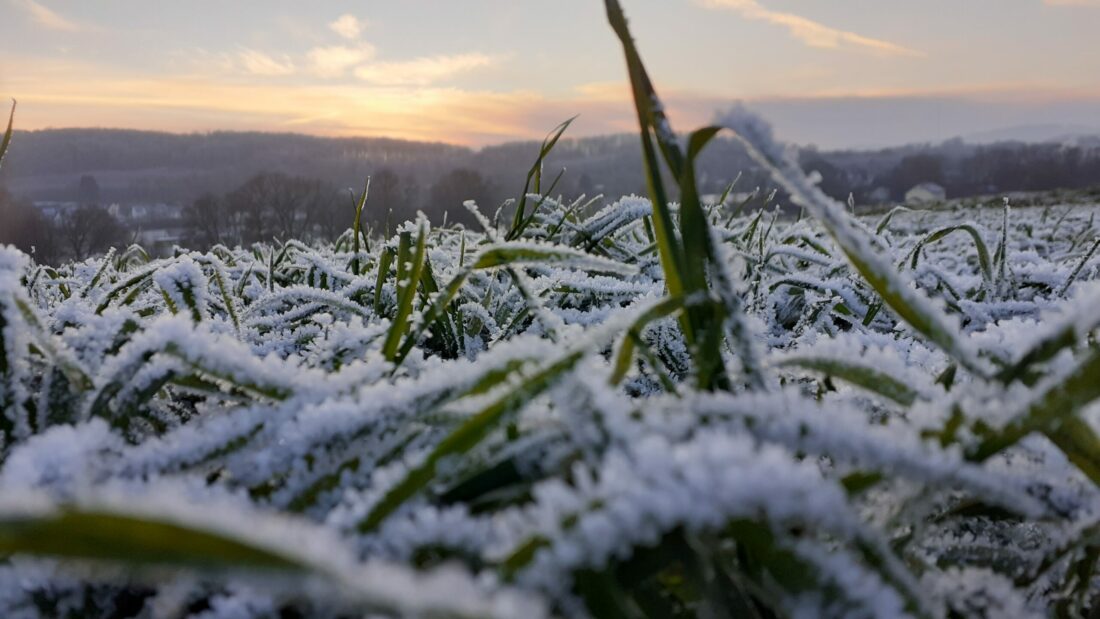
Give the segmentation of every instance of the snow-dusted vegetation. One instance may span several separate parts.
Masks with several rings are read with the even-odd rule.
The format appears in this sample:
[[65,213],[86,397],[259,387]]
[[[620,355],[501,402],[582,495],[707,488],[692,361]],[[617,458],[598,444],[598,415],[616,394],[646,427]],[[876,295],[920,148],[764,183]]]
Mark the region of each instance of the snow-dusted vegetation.
[[[138,247],[55,269],[38,265],[14,249],[0,248],[0,589],[0,615],[7,617],[545,616],[958,617],[1082,616],[1096,611],[1100,546],[1100,444],[1099,258],[1091,206],[891,211],[862,218],[818,191],[756,120],[738,117],[727,121],[791,196],[798,218],[699,199],[691,163],[713,131],[696,132],[684,144],[674,138],[612,1],[612,22],[622,37],[635,92],[653,199],[630,197],[607,203],[556,200],[536,160],[523,200],[478,218],[480,230],[411,220],[386,239],[354,226],[332,245],[309,246],[293,241],[151,259]],[[671,204],[656,166],[665,161],[682,201]]]
[[[311,616],[362,609],[478,616],[639,608],[651,615],[757,605],[785,614],[848,613],[987,616],[1085,608],[1094,585],[1100,471],[1094,427],[1100,371],[1092,336],[1100,317],[1091,207],[905,212],[858,220],[825,203],[849,235],[841,244],[817,221],[705,206],[717,263],[709,263],[708,293],[668,293],[647,199],[627,197],[593,214],[532,193],[530,222],[518,234],[498,221],[477,232],[413,221],[389,239],[363,241],[356,254],[351,231],[333,246],[260,246],[148,260],[138,248],[53,270],[7,248],[0,253],[4,451],[0,485],[0,548],[17,554],[0,568],[0,601],[5,616],[64,613],[110,617],[123,603],[192,610],[196,616],[264,616],[286,604]],[[126,562],[133,572],[82,572],[56,557]],[[712,318],[706,337],[683,335],[692,310]],[[884,282],[860,273],[864,263],[882,267]],[[150,568],[199,567],[197,575]]]

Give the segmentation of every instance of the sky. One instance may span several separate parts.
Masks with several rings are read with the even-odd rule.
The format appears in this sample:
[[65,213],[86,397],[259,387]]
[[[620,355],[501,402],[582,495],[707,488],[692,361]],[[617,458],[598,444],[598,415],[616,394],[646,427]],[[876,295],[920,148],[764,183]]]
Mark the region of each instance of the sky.
[[[109,0],[0,0],[0,96],[18,98],[17,126],[24,129],[94,126],[172,131],[259,130],[338,136],[379,136],[458,143],[474,146],[541,137],[563,119],[580,114],[569,134],[575,136],[631,131],[635,127],[620,47],[607,25],[601,0]],[[648,68],[679,132],[704,124],[738,100],[772,120],[781,138],[827,148],[880,146],[978,135],[1026,125],[1100,132],[1100,0],[621,0]]]

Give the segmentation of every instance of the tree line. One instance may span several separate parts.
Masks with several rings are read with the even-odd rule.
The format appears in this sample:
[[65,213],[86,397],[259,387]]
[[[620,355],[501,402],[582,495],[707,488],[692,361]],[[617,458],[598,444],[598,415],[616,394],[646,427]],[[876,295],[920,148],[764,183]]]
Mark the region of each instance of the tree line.
[[[183,246],[203,250],[217,244],[233,246],[278,240],[332,241],[350,226],[361,187],[343,187],[318,179],[278,172],[260,172],[226,193],[206,192],[184,206],[179,221],[147,220],[128,222],[115,216],[104,206],[96,179],[89,175],[81,177],[76,203],[55,213],[38,208],[31,202],[0,187],[0,244],[12,244],[33,255],[40,263],[54,263],[64,260],[79,260],[137,240],[140,227],[179,229]],[[369,201],[364,215],[366,224],[382,230],[409,217],[408,205],[422,203],[431,219],[469,220],[460,205],[471,198],[486,207],[494,197],[494,186],[475,170],[464,168],[449,170],[423,191],[415,177],[404,177],[384,167],[370,177]]]
[[[184,209],[183,224],[187,231],[187,242],[190,247],[205,248],[216,244],[241,245],[274,240],[332,241],[347,229],[352,221],[356,201],[362,188],[337,186],[319,179],[292,175],[280,172],[263,172],[253,176],[238,187],[224,194],[204,193]],[[369,225],[385,227],[405,220],[410,214],[407,207],[421,202],[421,187],[415,178],[401,176],[392,170],[384,168],[369,176],[368,204],[364,212],[365,222]],[[441,221],[445,214],[451,218],[465,220],[458,207],[466,200],[472,199],[485,206],[492,197],[492,186],[475,170],[459,168],[446,173],[428,188],[423,210],[435,221]]]
[[[539,147],[535,142],[515,142],[475,150],[454,146],[369,138],[319,138],[295,135],[236,133],[179,135],[115,130],[56,130],[18,133],[0,179],[12,193],[0,195],[0,241],[34,249],[41,260],[78,259],[132,239],[134,233],[102,208],[114,202],[170,202],[186,206],[183,220],[184,244],[201,249],[215,243],[233,244],[287,238],[326,239],[336,236],[350,223],[353,201],[368,174],[372,179],[367,221],[380,231],[423,210],[433,220],[469,220],[462,201],[473,199],[490,215],[505,200],[518,197],[524,177]],[[800,163],[807,172],[818,172],[824,192],[844,200],[851,194],[860,205],[903,200],[906,190],[921,182],[942,184],[949,198],[1056,189],[1076,189],[1100,185],[1100,139],[1084,138],[1072,144],[1011,142],[980,145],[954,140],[934,145],[915,145],[875,150],[802,149]],[[641,155],[636,137],[614,135],[561,140],[545,162],[549,179],[565,171],[554,192],[568,198],[602,195],[613,197],[646,191],[637,163]],[[769,187],[769,176],[757,167],[734,139],[715,139],[696,164],[700,192],[719,195],[733,177],[742,175],[736,192]],[[37,216],[25,199],[76,201],[81,207],[52,218]],[[99,183],[85,182],[94,174]]]

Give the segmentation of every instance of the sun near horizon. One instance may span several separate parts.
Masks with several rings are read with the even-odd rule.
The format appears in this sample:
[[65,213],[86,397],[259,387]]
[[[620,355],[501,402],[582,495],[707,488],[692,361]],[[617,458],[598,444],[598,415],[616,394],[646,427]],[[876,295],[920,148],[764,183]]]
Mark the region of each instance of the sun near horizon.
[[[606,33],[602,1],[564,0],[553,5],[492,0],[364,3],[325,1],[306,6],[291,1],[156,3],[127,0],[106,4],[59,0],[0,0],[7,18],[0,22],[0,94],[20,100],[19,128],[107,127],[175,132],[238,131],[296,132],[322,136],[377,136],[477,146],[539,137],[564,118],[579,114],[572,136],[625,132],[633,127],[620,53]],[[627,7],[632,26],[679,129],[706,123],[718,111],[742,100],[772,120],[783,138],[830,147],[871,146],[936,139],[1019,126],[1051,124],[1100,131],[1100,55],[1095,53],[1091,35],[1100,24],[1100,3],[1095,0],[932,0],[900,6],[867,0],[825,3],[802,0],[636,0]]]

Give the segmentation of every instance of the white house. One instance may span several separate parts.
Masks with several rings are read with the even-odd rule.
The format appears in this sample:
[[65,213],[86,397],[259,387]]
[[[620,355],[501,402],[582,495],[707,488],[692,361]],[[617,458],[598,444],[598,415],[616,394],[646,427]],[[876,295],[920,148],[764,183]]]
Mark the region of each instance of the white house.
[[46,218],[52,220],[56,220],[62,215],[68,212],[79,208],[79,203],[71,201],[37,201],[33,204],[41,213]]
[[943,202],[946,198],[946,191],[941,185],[930,182],[926,182],[916,185],[905,193],[905,203],[912,205],[923,205],[938,202]]
[[867,201],[871,204],[884,204],[889,202],[891,194],[889,188],[884,186],[878,186],[867,195]]

